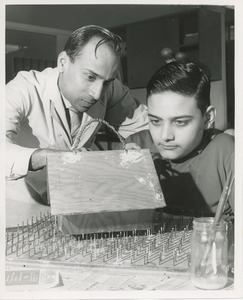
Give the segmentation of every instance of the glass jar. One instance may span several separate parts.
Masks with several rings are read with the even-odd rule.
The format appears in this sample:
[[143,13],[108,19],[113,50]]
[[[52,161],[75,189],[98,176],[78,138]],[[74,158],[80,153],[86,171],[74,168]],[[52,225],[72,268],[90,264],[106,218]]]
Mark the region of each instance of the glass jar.
[[222,220],[222,221],[213,227],[214,218],[206,218],[195,218],[193,222],[193,229],[191,239],[191,280],[194,286],[203,289],[221,289],[227,284],[228,274],[228,242],[226,228],[226,222]]

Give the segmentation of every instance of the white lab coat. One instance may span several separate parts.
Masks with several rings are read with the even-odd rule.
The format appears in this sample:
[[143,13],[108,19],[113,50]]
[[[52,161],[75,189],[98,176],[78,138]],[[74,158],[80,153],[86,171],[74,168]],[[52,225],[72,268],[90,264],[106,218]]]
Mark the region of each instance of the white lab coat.
[[[57,68],[48,68],[41,72],[35,71],[25,71],[19,72],[15,78],[6,85],[6,132],[7,136],[6,149],[6,180],[7,178],[6,198],[24,201],[41,200],[46,192],[46,169],[36,172],[28,172],[29,161],[32,154],[37,148],[46,148],[60,150],[70,150],[73,143],[65,112],[65,108],[57,85],[59,72]],[[123,86],[119,80],[115,80],[110,85],[106,92],[99,101],[92,106],[87,112],[83,114],[82,127],[91,120],[96,118],[103,119],[116,128],[121,135],[125,138],[134,133],[148,128],[147,109],[145,105],[141,104],[131,96],[127,87]],[[84,132],[81,138],[79,146],[90,147],[100,126],[97,122],[93,122]],[[21,189],[17,190],[19,185],[21,185]]]

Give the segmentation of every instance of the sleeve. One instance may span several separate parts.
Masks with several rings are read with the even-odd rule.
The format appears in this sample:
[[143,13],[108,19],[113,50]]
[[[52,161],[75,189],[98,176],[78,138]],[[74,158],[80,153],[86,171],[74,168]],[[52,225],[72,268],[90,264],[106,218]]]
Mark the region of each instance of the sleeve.
[[[221,181],[223,186],[224,186],[230,173],[232,173],[234,179],[235,173],[235,143],[234,136],[224,133],[217,135],[217,138],[219,142],[217,143],[218,147],[217,152],[220,159],[219,158],[220,165],[218,166],[218,170],[221,175]],[[226,204],[225,210],[225,214],[227,214],[231,212],[235,213],[235,181],[233,181],[233,182],[229,196],[228,201]]]
[[[125,144],[134,143],[138,145],[142,149],[151,149],[153,145],[153,141],[151,136],[149,130],[143,130],[131,135],[126,139],[125,140]],[[117,147],[117,149],[122,149],[122,147],[121,142]]]
[[6,179],[11,180],[17,179],[26,175],[28,171],[29,161],[32,154],[37,148],[29,148],[23,147],[17,144],[17,140],[20,129],[20,126],[26,119],[30,103],[29,99],[28,90],[23,79],[19,76],[18,76],[6,85],[6,110],[5,115],[6,137],[6,152],[5,173]]
[[[227,162],[226,167],[226,171],[227,177],[230,172],[234,173],[233,174],[234,177],[235,175],[235,157],[233,152],[228,161]],[[229,196],[229,200],[228,201],[231,208],[234,214],[235,212],[235,179],[233,182]],[[227,181],[227,178],[226,179]]]
[[[231,171],[235,177],[235,161],[234,146],[233,149],[229,150],[233,153],[232,154],[226,164],[227,175]],[[234,180],[229,197],[229,204],[234,214],[235,212],[235,180]],[[228,129],[224,131],[224,133],[230,135],[233,142],[234,145],[235,138],[234,140],[235,133],[234,129]]]
[[147,109],[146,105],[142,104],[136,99],[131,95],[129,89],[123,85],[120,81],[116,79],[112,84],[110,91],[107,109],[105,119],[110,124],[125,138],[137,132],[148,129],[148,122]]

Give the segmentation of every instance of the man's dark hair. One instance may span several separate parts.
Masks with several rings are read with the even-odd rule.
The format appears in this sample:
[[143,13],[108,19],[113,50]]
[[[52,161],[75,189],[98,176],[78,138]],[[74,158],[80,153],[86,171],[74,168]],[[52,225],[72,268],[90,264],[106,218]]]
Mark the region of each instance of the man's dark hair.
[[65,45],[64,50],[70,58],[72,62],[78,55],[79,55],[82,49],[93,37],[97,37],[101,38],[99,42],[97,44],[95,49],[95,53],[96,55],[97,48],[101,45],[105,43],[110,47],[117,56],[121,56],[123,50],[121,46],[122,39],[117,35],[102,27],[94,25],[89,25],[77,29],[73,32],[67,41]]
[[198,107],[201,111],[203,115],[210,104],[210,79],[202,69],[193,62],[182,62],[174,61],[164,65],[158,70],[152,76],[147,85],[147,98],[153,94],[157,94],[163,92],[169,91],[177,93],[186,96],[196,97]]

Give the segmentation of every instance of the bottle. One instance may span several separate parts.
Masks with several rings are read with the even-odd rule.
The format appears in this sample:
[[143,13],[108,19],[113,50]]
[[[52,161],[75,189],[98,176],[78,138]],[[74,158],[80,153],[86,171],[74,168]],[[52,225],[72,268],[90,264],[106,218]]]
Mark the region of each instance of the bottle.
[[[214,226],[213,225],[214,218],[201,217],[203,218],[195,218],[193,221],[193,229],[191,239],[191,280],[194,286],[203,289],[219,289],[223,288],[227,284],[228,276],[228,246],[227,231],[226,222],[222,220]],[[207,248],[209,249],[208,253],[205,259],[205,252]],[[201,265],[203,259],[204,263]],[[212,241],[210,244],[210,240]]]

